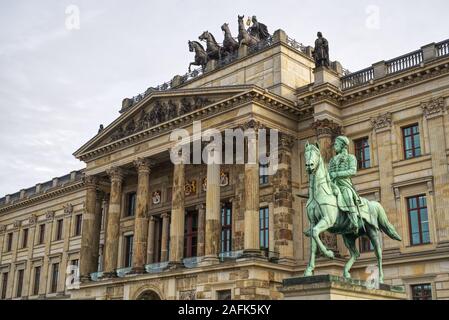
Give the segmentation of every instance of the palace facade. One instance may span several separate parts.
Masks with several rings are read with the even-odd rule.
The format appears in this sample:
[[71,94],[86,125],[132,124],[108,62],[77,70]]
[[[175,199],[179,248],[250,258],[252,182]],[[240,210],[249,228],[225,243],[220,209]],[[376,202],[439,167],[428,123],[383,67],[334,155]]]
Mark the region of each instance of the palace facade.
[[[332,155],[332,140],[342,133],[351,139],[350,152],[357,155],[359,171],[353,181],[360,194],[381,203],[404,241],[399,242],[383,237],[385,279],[388,284],[405,286],[409,299],[449,299],[449,40],[424,46],[419,50],[391,60],[378,62],[360,72],[348,73],[335,61],[328,67],[315,67],[312,50],[289,38],[283,30],[277,30],[269,39],[252,47],[242,46],[235,54],[223,60],[209,62],[205,70],[174,77],[172,81],[123,102],[119,117],[73,154],[87,165],[84,169],[0,199],[0,299],[283,299],[279,289],[283,279],[301,275],[308,263],[309,241],[302,232],[309,227],[305,211],[308,182],[303,153],[306,141],[318,143],[327,162]],[[182,128],[191,133],[193,121],[201,121],[202,129],[268,128],[279,130],[279,166],[275,175],[267,175],[264,165],[252,164],[218,165],[171,163],[169,151],[174,145],[169,136],[174,129]],[[316,273],[341,275],[348,253],[340,238],[327,234],[322,238],[336,253],[336,260],[318,259]],[[370,242],[362,239],[358,244],[361,256],[352,270],[353,278],[368,279],[374,270],[376,260]]]

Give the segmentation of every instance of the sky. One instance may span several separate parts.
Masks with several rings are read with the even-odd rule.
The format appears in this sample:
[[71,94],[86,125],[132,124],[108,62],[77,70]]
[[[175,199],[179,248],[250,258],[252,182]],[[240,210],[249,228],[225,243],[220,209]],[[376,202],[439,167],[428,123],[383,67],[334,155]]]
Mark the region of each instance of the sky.
[[237,37],[237,15],[256,15],[259,21],[267,25],[271,33],[282,28],[289,36],[306,45],[313,45],[317,31],[321,31],[330,43],[330,58],[341,62],[346,69],[356,71],[382,60],[387,60],[415,50],[428,43],[441,41],[449,38],[448,20],[449,4],[448,0],[390,0],[386,1],[344,0],[336,1],[312,0],[243,1],[189,0],[180,1],[126,0],[0,0],[0,197],[82,168],[84,164],[72,156],[74,152],[97,133],[100,124],[107,125],[118,117],[123,98],[135,96],[148,88],[170,80],[175,74],[184,74],[195,55],[188,51],[187,40],[196,40],[202,32],[208,30],[221,42],[223,37],[220,27],[225,22],[229,23],[233,35]]

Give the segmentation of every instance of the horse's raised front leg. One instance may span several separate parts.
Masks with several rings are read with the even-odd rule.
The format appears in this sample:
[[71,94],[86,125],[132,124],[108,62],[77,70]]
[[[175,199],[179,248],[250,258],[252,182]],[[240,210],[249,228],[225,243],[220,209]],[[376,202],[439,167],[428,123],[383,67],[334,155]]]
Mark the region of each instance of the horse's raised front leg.
[[351,278],[350,271],[353,265],[356,260],[360,255],[358,250],[356,246],[356,241],[357,237],[354,235],[343,235],[343,238],[345,245],[348,249],[350,253],[350,258],[348,262],[346,264],[344,268],[344,272],[343,274],[344,278],[350,279]]
[[325,245],[322,242],[320,238],[320,234],[328,229],[329,229],[328,223],[324,220],[320,220],[316,226],[312,229],[312,236],[321,251],[326,257],[330,259],[334,259],[334,254],[331,250],[327,249]]

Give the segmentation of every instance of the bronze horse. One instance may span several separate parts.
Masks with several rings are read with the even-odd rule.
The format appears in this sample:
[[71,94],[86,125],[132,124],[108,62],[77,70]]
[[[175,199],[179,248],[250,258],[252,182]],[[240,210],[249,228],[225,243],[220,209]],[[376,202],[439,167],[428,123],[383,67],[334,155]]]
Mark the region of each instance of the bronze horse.
[[199,40],[204,41],[206,41],[207,45],[206,54],[207,52],[208,58],[208,59],[213,60],[221,60],[223,49],[217,42],[212,34],[207,31],[206,31],[201,35],[199,36]]
[[190,63],[189,66],[189,72],[191,72],[191,67],[192,65],[201,66],[204,72],[204,70],[208,61],[208,56],[204,48],[199,42],[195,41],[190,41],[188,42],[189,46],[189,51],[191,52],[195,52],[195,61]]
[[239,42],[239,46],[246,45],[249,47],[251,47],[259,42],[259,39],[249,34],[245,27],[243,19],[244,19],[244,15],[242,16],[238,15],[239,34],[238,37]]
[[239,48],[239,44],[232,36],[228,23],[224,23],[221,28],[224,33],[223,50],[226,54],[234,54]]

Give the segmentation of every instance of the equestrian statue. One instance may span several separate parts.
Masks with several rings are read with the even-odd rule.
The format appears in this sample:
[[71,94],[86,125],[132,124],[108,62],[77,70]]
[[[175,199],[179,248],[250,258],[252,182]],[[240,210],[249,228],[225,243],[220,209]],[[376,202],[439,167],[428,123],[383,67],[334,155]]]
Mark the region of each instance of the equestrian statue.
[[190,63],[189,66],[189,72],[191,72],[191,66],[193,65],[197,66],[201,66],[203,70],[203,72],[206,67],[206,65],[208,61],[208,55],[205,50],[204,48],[199,42],[195,41],[189,41],[188,43],[190,52],[195,52],[195,61]]
[[325,246],[320,238],[320,234],[326,231],[342,235],[344,242],[350,253],[350,258],[344,268],[343,276],[351,279],[350,270],[356,260],[360,255],[356,245],[356,240],[360,237],[367,236],[374,247],[379,271],[379,282],[383,284],[384,278],[382,263],[381,231],[394,240],[401,241],[402,239],[388,219],[386,212],[380,203],[363,198],[358,195],[350,179],[357,173],[357,161],[355,156],[348,153],[349,138],[342,136],[336,138],[334,146],[336,154],[330,161],[327,169],[322,157],[318,144],[306,144],[305,151],[305,162],[306,170],[309,176],[309,194],[306,208],[310,229],[304,232],[306,236],[311,238],[311,251],[309,263],[303,276],[312,276],[314,271],[316,254],[318,249],[328,258],[333,259],[335,254]]

